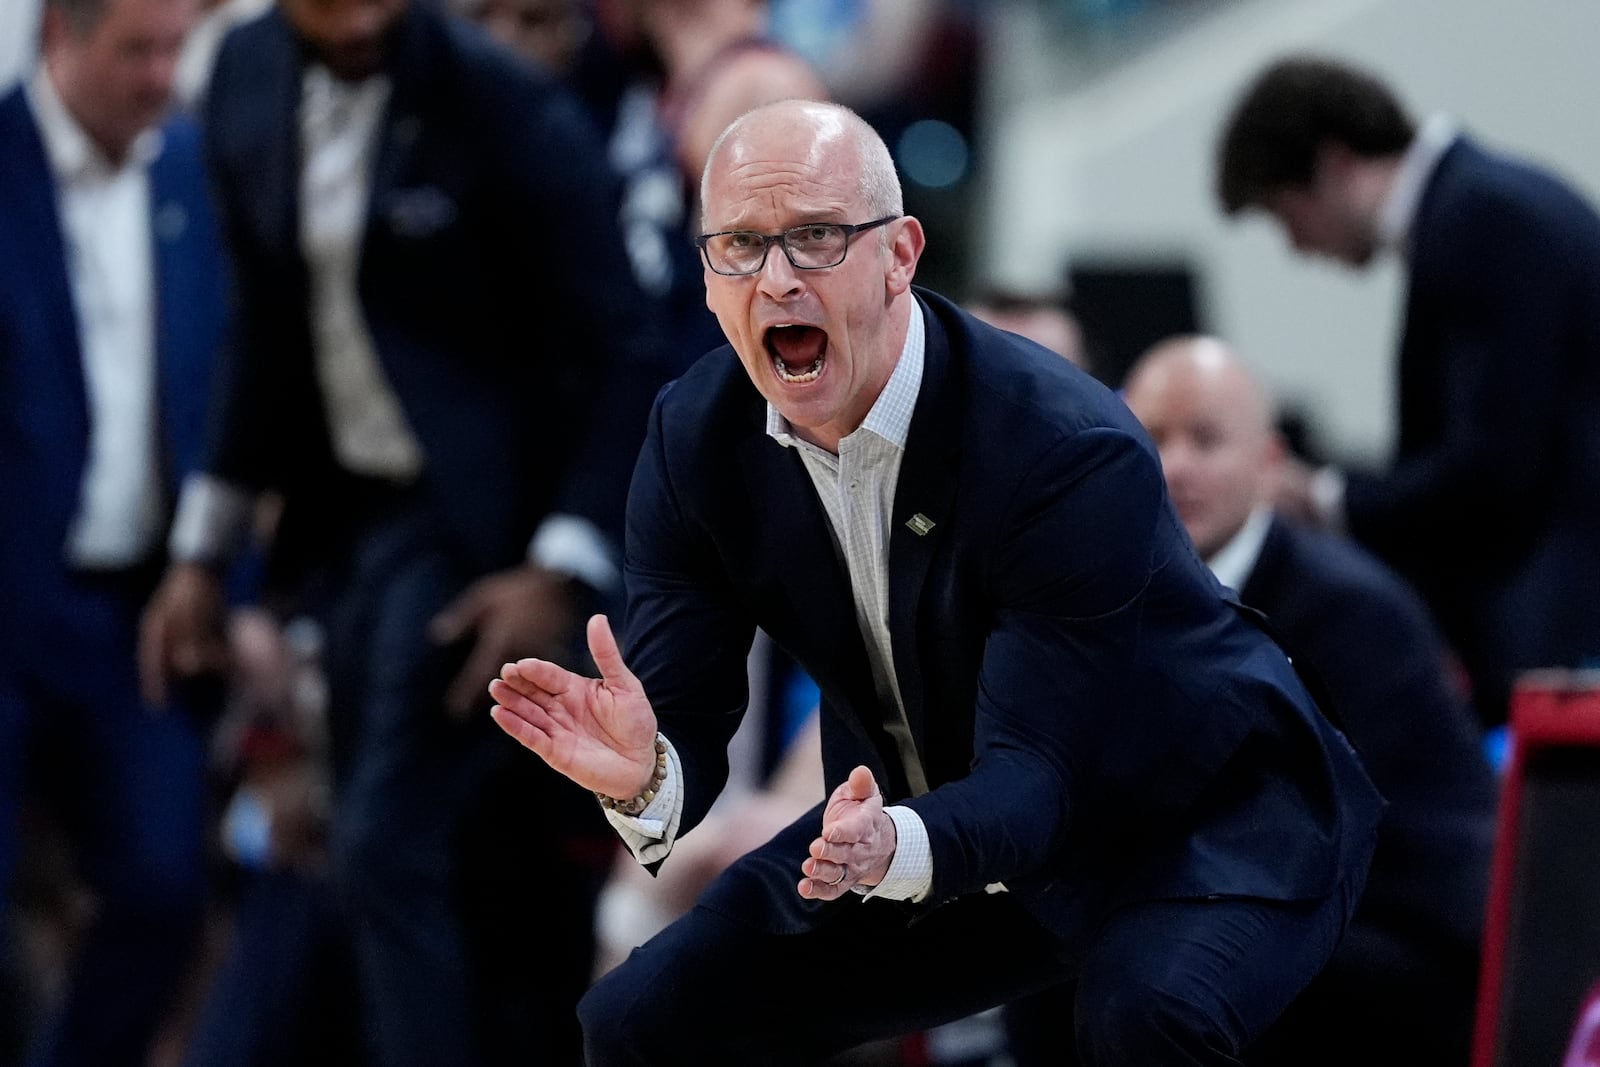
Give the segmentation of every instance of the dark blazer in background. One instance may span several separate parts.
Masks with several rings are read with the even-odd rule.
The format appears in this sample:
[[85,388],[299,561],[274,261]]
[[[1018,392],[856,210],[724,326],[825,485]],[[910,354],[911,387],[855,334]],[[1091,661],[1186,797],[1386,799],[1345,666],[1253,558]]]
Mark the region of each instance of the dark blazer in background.
[[[55,180],[22,86],[0,99],[0,297],[0,499],[7,502],[0,523],[0,586],[8,592],[7,603],[48,604],[51,584],[60,580],[69,528],[80,504],[84,470],[88,459],[89,405]],[[176,118],[163,127],[164,149],[150,169],[153,290],[156,311],[157,431],[169,506],[184,473],[197,467],[203,448],[210,377],[227,319],[227,274],[201,156],[199,128]],[[0,655],[14,653],[39,633],[23,611],[0,612]]]
[[[69,530],[81,503],[92,417],[56,181],[25,92],[20,86],[0,98],[0,895],[9,887],[18,865],[23,797],[45,801],[70,835],[77,870],[97,896],[94,918],[76,938],[60,991],[52,991],[35,1037],[38,1063],[141,1063],[187,967],[206,901],[208,784],[205,738],[197,692],[185,687],[166,708],[151,709],[141,702],[136,656],[138,619],[165,555],[165,529],[157,530],[149,559],[114,571],[86,572],[68,562]],[[196,126],[176,118],[162,127],[162,151],[148,169],[154,338],[153,420],[160,480],[169,508],[182,476],[200,460],[210,373],[227,317],[227,277]]]
[[1419,937],[1475,949],[1480,938],[1498,786],[1468,708],[1449,687],[1444,648],[1426,608],[1413,591],[1368,554],[1343,539],[1273,520],[1256,564],[1239,595],[1245,603],[1264,612],[1295,653],[1306,658],[1324,683],[1340,722],[1378,788],[1388,801],[1363,901],[1367,917]]
[[1475,1008],[1477,965],[1495,824],[1497,782],[1480,743],[1480,728],[1469,707],[1450,687],[1443,642],[1419,597],[1369,553],[1341,538],[1274,519],[1240,598],[1266,614],[1292,651],[1316,670],[1348,736],[1388,803],[1367,884],[1344,940],[1325,971],[1279,1021],[1249,1062],[1254,1065],[1467,1063]]
[[[1197,558],[1166,501],[1158,458],[1143,431],[1112,394],[1056,356],[975,320],[938,296],[918,290],[927,327],[926,368],[901,467],[890,530],[890,626],[898,681],[932,792],[912,799],[883,731],[863,640],[828,521],[800,457],[765,434],[765,404],[728,350],[711,353],[660,397],[630,493],[625,571],[629,594],[625,652],[683,761],[685,833],[702,817],[726,779],[726,746],[746,703],[745,654],[759,625],[819,683],[827,786],[837,786],[858,762],[872,767],[889,801],[914,808],[930,832],[934,879],[929,905],[1002,881],[1040,921],[1070,941],[1084,934],[1086,917],[1107,901],[1235,894],[1272,900],[1318,899],[1365,860],[1381,804],[1347,743],[1317,711],[1282,651],[1240,611]],[[795,893],[796,870],[817,825],[816,811],[728,870],[702,902],[772,931],[803,930],[828,908]]]
[[[662,365],[653,320],[628,271],[620,233],[591,225],[598,216],[614,221],[616,187],[586,116],[572,96],[529,83],[545,79],[475,30],[417,1],[397,26],[391,95],[383,117],[360,256],[359,298],[378,358],[425,455],[424,492],[480,569],[503,567],[520,559],[539,521],[553,508],[578,514],[617,536],[627,481]],[[308,278],[299,240],[299,102],[303,67],[302,48],[275,9],[231,34],[221,49],[206,111],[210,151],[231,246],[238,260],[243,313],[227,362],[212,434],[211,470],[250,488],[279,488],[287,495],[279,551],[291,568],[324,537],[338,492],[320,392],[316,384],[307,308]]]
[[[420,446],[424,467],[416,484],[399,490],[350,476],[334,458],[317,375],[300,230],[300,96],[310,53],[276,8],[229,33],[220,50],[205,111],[211,167],[238,271],[241,321],[221,367],[207,470],[235,485],[281,493],[284,504],[267,571],[268,588],[323,621],[335,792],[330,849],[331,886],[352,939],[360,986],[356,1026],[373,1056],[392,1066],[577,1061],[579,1035],[572,1009],[591,977],[593,902],[608,854],[605,824],[591,796],[548,770],[514,764],[515,748],[481,710],[460,720],[446,714],[445,697],[473,638],[441,647],[429,624],[477,578],[522,564],[539,523],[556,511],[585,517],[618,542],[628,478],[661,375],[652,312],[633,279],[617,224],[616,182],[584,109],[557,83],[428,0],[411,0],[392,27],[383,69],[392,87],[379,123],[359,258],[358,300],[382,372]],[[273,975],[240,967],[236,982],[215,992],[196,1063],[237,1064],[233,1021],[271,1002],[256,986]],[[549,923],[499,928],[487,903],[511,884]],[[496,812],[537,811],[543,833],[535,843]],[[265,954],[285,944],[283,930],[254,929]],[[278,1003],[308,1003],[314,975],[298,972],[303,988]],[[258,1021],[259,1033],[283,1033],[288,1019]]]
[[1492,723],[1505,719],[1505,700],[1517,672],[1531,668],[1575,666],[1600,656],[1600,232],[1600,216],[1566,184],[1521,162],[1490,154],[1465,138],[1446,151],[1423,196],[1410,248],[1410,282],[1398,368],[1398,442],[1394,464],[1381,476],[1352,475],[1347,496],[1349,530],[1411,580],[1429,603],[1474,679],[1479,716]]

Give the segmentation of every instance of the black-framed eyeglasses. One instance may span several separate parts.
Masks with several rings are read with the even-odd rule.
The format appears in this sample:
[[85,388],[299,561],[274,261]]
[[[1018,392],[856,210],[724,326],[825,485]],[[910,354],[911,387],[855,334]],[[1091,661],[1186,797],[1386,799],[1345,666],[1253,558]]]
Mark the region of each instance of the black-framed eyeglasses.
[[810,223],[794,227],[777,234],[763,234],[752,231],[736,230],[698,235],[693,242],[700,250],[708,267],[716,273],[729,276],[743,276],[757,273],[763,268],[772,243],[778,243],[795,269],[808,270],[825,269],[839,265],[845,260],[852,236],[895,220],[901,216],[891,215],[860,224]]

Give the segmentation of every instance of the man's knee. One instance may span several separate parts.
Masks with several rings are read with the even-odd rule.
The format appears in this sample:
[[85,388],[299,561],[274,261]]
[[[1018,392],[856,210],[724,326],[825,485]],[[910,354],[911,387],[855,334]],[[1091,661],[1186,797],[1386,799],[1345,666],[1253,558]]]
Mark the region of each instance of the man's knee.
[[[667,1059],[668,1028],[655,1025],[652,1009],[663,1002],[663,989],[647,990],[642,982],[635,979],[626,961],[597,980],[580,1000],[577,1011],[583,1034],[586,1064],[590,1067],[606,1067],[657,1062]],[[644,1053],[655,1050],[655,1054],[647,1060]]]
[[1236,1054],[1234,1044],[1216,1020],[1203,1009],[1163,989],[1124,984],[1113,990],[1080,988],[1076,1009],[1076,1040],[1083,1067],[1129,1067],[1140,1064],[1179,1062],[1209,1062],[1220,1054]]

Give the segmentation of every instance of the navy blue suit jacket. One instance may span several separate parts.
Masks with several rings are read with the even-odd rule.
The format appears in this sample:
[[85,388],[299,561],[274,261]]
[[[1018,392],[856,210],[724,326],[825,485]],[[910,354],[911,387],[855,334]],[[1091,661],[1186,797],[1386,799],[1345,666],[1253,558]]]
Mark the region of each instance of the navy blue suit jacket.
[[[1235,894],[1288,901],[1318,897],[1367,859],[1381,803],[1344,738],[1319,714],[1284,653],[1232,602],[1198,559],[1167,501],[1158,459],[1144,432],[1111,393],[1046,349],[984,325],[936,295],[918,290],[927,327],[925,374],[900,471],[890,534],[890,624],[897,679],[932,791],[908,798],[882,730],[867,656],[827,519],[799,456],[764,433],[764,403],[727,347],[707,355],[658,399],[630,493],[625,561],[629,605],[624,649],[684,763],[685,831],[702,817],[726,779],[726,747],[746,704],[745,653],[761,626],[819,683],[826,784],[836,786],[858,762],[871,766],[891,801],[915,808],[931,835],[934,903],[1002,881],[1053,930],[1072,938],[1111,899]],[[704,899],[769,929],[801,930],[829,907],[801,900],[795,889],[801,859],[820,826],[820,808],[732,867]],[[906,525],[918,513],[934,523],[922,537]]]
[[1497,782],[1479,741],[1479,727],[1466,705],[1449,687],[1443,642],[1419,596],[1382,564],[1350,541],[1274,519],[1240,596],[1245,603],[1267,614],[1288,646],[1317,672],[1348,736],[1388,803],[1357,922],[1364,916],[1399,935],[1431,946],[1443,940],[1475,953],[1482,926],[1497,799]]
[[[88,451],[89,405],[55,181],[25,92],[19,86],[0,99],[0,501],[0,602],[39,610],[52,602],[64,574],[68,528],[78,509]],[[163,127],[164,148],[149,170],[155,302],[159,449],[170,501],[184,472],[197,466],[203,446],[209,381],[227,317],[227,274],[208,190],[198,127],[177,117]],[[10,607],[0,614],[5,654],[39,631],[37,615]]]
[[1480,713],[1497,721],[1516,671],[1577,664],[1600,656],[1600,218],[1570,187],[1531,166],[1484,152],[1468,139],[1447,150],[1425,192],[1412,235],[1409,293],[1398,370],[1399,423],[1396,461],[1381,477],[1352,475],[1347,498],[1349,529],[1418,586],[1481,688]]
[[[573,97],[464,22],[445,18],[428,3],[414,1],[396,28],[387,70],[393,86],[380,131],[360,259],[359,295],[378,358],[425,453],[424,488],[435,509],[479,570],[520,560],[539,521],[553,509],[579,514],[619,539],[627,482],[653,394],[663,378],[653,320],[630,272],[616,221],[615,182],[590,123]],[[220,50],[206,110],[210,156],[241,291],[239,331],[224,363],[208,467],[238,485],[284,491],[285,508],[276,549],[290,566],[323,552],[338,491],[313,353],[307,307],[308,273],[299,242],[299,107],[305,51],[277,9],[232,31]]]

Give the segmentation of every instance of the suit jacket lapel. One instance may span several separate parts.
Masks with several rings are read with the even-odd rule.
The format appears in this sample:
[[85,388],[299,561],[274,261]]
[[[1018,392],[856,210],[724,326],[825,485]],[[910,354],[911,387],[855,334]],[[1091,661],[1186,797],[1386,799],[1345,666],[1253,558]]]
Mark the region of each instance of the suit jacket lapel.
[[173,383],[186,379],[185,369],[177,364],[196,355],[194,346],[183,343],[185,328],[191,321],[184,309],[172,306],[172,295],[187,292],[182,276],[190,258],[196,253],[187,240],[191,220],[169,150],[149,170],[151,243],[153,263],[152,292],[155,326],[154,342],[156,411],[159,415],[157,439],[161,452],[161,470],[166,473],[165,486],[169,493],[176,492],[177,448],[171,438],[174,428],[182,424],[171,407],[178,401]]
[[923,378],[899,474],[890,528],[890,627],[895,671],[912,736],[925,760],[924,719],[925,693],[916,637],[921,597],[933,559],[950,529],[959,458],[960,402],[948,336],[940,322],[919,300],[918,307],[927,325]]
[[150,227],[153,267],[156,378],[162,467],[173,500],[183,472],[198,466],[203,449],[209,400],[206,385],[226,328],[228,275],[213,207],[208,197],[198,131],[176,121],[167,126],[168,139],[163,152],[150,168]]
[[259,174],[246,201],[258,214],[259,231],[282,242],[284,251],[299,248],[300,150],[299,117],[303,69],[301,48],[276,6],[264,17],[272,20],[276,32],[263,38],[263,47],[272,53],[259,64],[250,64],[249,73],[260,76],[263,83],[235,91],[233,95],[244,115],[237,128],[252,132],[255,141],[246,157],[257,162]]
[[30,250],[32,282],[45,290],[37,306],[46,312],[46,320],[37,328],[59,342],[42,346],[21,345],[15,354],[19,360],[41,357],[28,379],[50,389],[29,399],[29,404],[53,405],[65,424],[61,440],[72,442],[77,453],[58,457],[76,486],[85,458],[82,445],[88,434],[88,402],[77,320],[68,272],[68,258],[56,203],[57,183],[49,168],[42,139],[21,85],[0,106],[0,211],[9,217],[7,224],[16,235],[20,247]]
[[430,94],[425,75],[432,65],[426,23],[414,6],[404,17],[395,38],[395,54],[387,69],[392,80],[390,95],[380,126],[378,151],[375,155],[367,208],[366,234],[369,241],[375,222],[385,212],[391,192],[399,186],[411,169],[411,159],[423,133],[424,113]]

